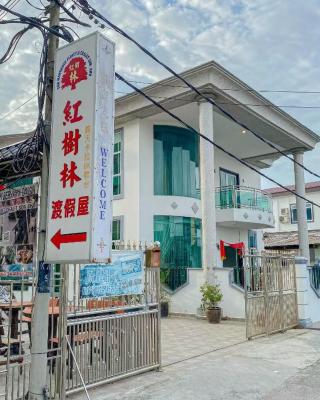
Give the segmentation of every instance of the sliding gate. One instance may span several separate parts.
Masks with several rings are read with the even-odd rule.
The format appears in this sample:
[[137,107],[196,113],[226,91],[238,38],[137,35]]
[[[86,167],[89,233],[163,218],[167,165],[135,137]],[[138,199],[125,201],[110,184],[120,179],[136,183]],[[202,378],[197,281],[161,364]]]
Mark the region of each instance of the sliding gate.
[[[160,269],[143,266],[142,289],[140,293],[105,297],[83,298],[80,294],[80,265],[61,265],[58,273],[53,274],[50,287],[50,301],[48,310],[49,326],[47,336],[48,340],[47,357],[47,382],[43,392],[44,398],[62,400],[69,394],[150,370],[160,368],[161,359],[160,320],[159,300],[160,296]],[[0,292],[2,299],[0,303],[0,400],[28,400],[31,359],[30,353],[31,349],[32,310],[34,302],[34,281],[17,280],[4,282],[0,281]],[[130,280],[126,283],[135,283]]]
[[296,288],[295,261],[293,257],[246,255],[244,259],[245,291],[246,323],[246,335],[248,339],[261,335],[284,331],[298,325],[297,293]]

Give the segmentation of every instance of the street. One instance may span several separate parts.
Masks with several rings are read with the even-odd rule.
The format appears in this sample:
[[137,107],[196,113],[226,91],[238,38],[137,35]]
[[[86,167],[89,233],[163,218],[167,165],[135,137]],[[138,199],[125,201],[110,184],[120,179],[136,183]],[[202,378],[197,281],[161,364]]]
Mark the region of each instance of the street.
[[[285,333],[260,338],[250,341],[245,341],[241,334],[241,323],[231,322],[224,322],[218,326],[210,325],[205,321],[176,320],[178,324],[197,325],[199,329],[210,329],[214,332],[220,330],[220,334],[236,332],[233,338],[229,338],[227,342],[221,342],[221,346],[210,347],[204,355],[203,347],[206,343],[203,337],[199,341],[199,350],[197,355],[192,349],[192,355],[181,352],[181,348],[176,348],[176,343],[171,344],[164,341],[168,336],[164,329],[163,342],[164,354],[168,354],[168,348],[175,355],[176,359],[165,358],[162,372],[152,372],[89,390],[91,398],[102,400],[190,400],[194,399],[203,400],[226,400],[237,399],[255,400],[318,399],[320,387],[319,373],[320,369],[320,331],[312,330],[291,330]],[[197,343],[197,337],[190,331],[190,348]],[[76,399],[84,399],[84,393],[72,396]],[[175,319],[169,320],[162,325],[172,324]],[[186,329],[180,333],[186,338]],[[222,329],[225,324],[227,328]]]

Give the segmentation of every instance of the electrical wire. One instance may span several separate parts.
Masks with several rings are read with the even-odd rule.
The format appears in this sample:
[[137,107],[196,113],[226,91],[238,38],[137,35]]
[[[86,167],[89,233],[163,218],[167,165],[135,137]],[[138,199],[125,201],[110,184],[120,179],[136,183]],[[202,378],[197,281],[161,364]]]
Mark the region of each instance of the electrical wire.
[[[43,150],[43,145],[47,146],[45,122],[43,117],[43,113],[45,101],[45,97],[47,93],[46,89],[48,84],[47,66],[48,52],[48,43],[50,33],[62,38],[69,43],[74,40],[67,27],[61,26],[53,26],[49,28],[43,24],[42,20],[38,18],[28,17],[21,14],[9,10],[7,11],[14,15],[19,19],[12,21],[8,23],[22,23],[28,25],[23,30],[17,33],[11,41],[7,50],[1,59],[0,63],[8,61],[11,57],[19,41],[25,32],[33,28],[37,28],[41,32],[43,39],[43,44],[39,62],[38,89],[37,93],[38,107],[38,115],[36,128],[32,136],[16,146],[11,146],[16,150],[13,150],[11,167],[14,173],[21,175],[26,174],[33,170],[40,169],[41,163],[41,154]],[[10,150],[10,145],[9,148],[0,149],[0,158],[4,159]],[[6,7],[0,6],[0,9],[8,10]]]
[[47,31],[52,34],[57,36],[68,42],[69,40],[64,35],[59,32],[59,27],[48,27],[43,24],[41,20],[41,19],[33,17],[28,17],[7,8],[7,7],[0,5],[0,9],[6,10],[9,13],[14,15],[20,19],[21,20],[17,22],[25,23],[43,30]]
[[0,121],[6,119],[6,118],[20,109],[25,105],[35,98],[37,95],[38,94],[34,94],[34,95],[24,102],[17,107],[13,110],[12,110],[4,115],[0,117]]
[[[246,103],[224,102],[216,101],[217,104],[228,105],[237,106],[241,106],[262,107],[274,107],[274,106],[282,108],[295,108],[300,109],[298,108],[305,109],[320,109],[320,106],[307,106],[287,105],[275,105],[255,104]],[[156,98],[167,100],[172,99],[170,100],[174,99],[181,102],[188,104],[187,103],[191,102],[188,100],[181,99],[174,97],[155,96],[151,96],[151,97]],[[132,94],[132,92],[116,91],[116,92],[124,94]],[[128,82],[133,82],[132,80],[128,80]],[[147,88],[141,88],[144,90]]]
[[[294,90],[275,90],[263,89],[259,90],[251,89],[241,89],[223,88],[217,87],[218,90],[236,92],[249,92],[256,93],[254,92],[263,93],[273,93],[306,94],[320,94],[320,91]],[[173,85],[165,83],[157,82],[151,82],[132,80],[127,80],[130,82],[139,84],[152,85],[157,84],[155,85],[160,86],[178,88],[187,88],[187,86],[185,85]],[[283,106],[279,106],[277,107],[281,107]]]
[[73,19],[73,21],[79,25],[86,27],[90,27],[90,25],[81,21],[75,16],[70,11],[70,10],[65,7],[63,3],[58,0],[53,0],[59,7],[63,9],[66,14],[72,19]]
[[[181,81],[200,97],[204,99],[209,103],[220,110],[224,115],[247,131],[254,135],[258,139],[280,154],[288,159],[295,164],[299,166],[309,173],[320,179],[320,175],[306,167],[301,163],[297,161],[271,142],[261,136],[245,124],[240,121],[209,97],[204,94],[203,93],[174,70],[158,58],[141,44],[127,33],[109,20],[101,14],[88,3],[87,0],[73,0],[76,5],[87,15],[90,17],[95,16],[103,21],[121,35],[133,43],[148,56],[164,68],[171,74]],[[271,106],[276,107],[270,103]]]
[[158,102],[154,100],[140,89],[128,81],[122,76],[116,72],[116,78],[125,83],[160,109],[174,119],[187,128],[191,132],[195,134],[199,137],[205,140],[216,148],[223,152],[225,154],[239,162],[266,179],[280,187],[286,191],[319,208],[320,208],[320,204],[315,203],[315,202],[308,199],[278,182],[272,178],[257,169],[244,160],[227,150],[223,147],[199,132],[175,114],[170,111],[163,106]]
[[[6,4],[5,6],[9,5],[8,6],[11,10],[21,1],[19,0],[9,0]],[[0,13],[0,20],[4,20],[3,19],[6,15],[8,11],[2,11],[4,12]],[[12,2],[11,3],[11,4],[8,3]]]
[[32,7],[37,10],[44,11],[45,11],[45,8],[40,8],[35,6],[28,0],[25,1]]

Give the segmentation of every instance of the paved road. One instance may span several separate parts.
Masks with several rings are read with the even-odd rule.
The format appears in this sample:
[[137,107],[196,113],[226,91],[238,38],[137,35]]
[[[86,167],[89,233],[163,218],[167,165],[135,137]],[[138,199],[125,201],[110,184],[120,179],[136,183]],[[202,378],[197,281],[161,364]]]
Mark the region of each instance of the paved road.
[[[152,372],[94,389],[89,392],[92,400],[222,400],[307,400],[320,399],[320,331],[292,330],[283,334],[279,334],[247,342],[232,343],[223,349],[216,348],[206,354],[194,355],[186,360],[177,361],[163,368],[163,372]],[[84,395],[79,393],[78,398],[84,399]],[[198,339],[193,336],[193,342]]]
[[314,364],[302,370],[291,378],[284,382],[280,387],[273,391],[263,399],[268,400],[320,400],[320,360]]

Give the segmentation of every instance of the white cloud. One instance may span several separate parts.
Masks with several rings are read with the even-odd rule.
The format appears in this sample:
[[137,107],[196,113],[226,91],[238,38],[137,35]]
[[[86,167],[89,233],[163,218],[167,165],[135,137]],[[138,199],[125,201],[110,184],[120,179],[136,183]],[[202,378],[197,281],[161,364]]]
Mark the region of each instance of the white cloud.
[[[180,71],[212,59],[218,62],[256,89],[320,90],[319,75],[320,56],[317,49],[320,38],[319,22],[320,14],[317,0],[302,1],[298,0],[206,0],[94,0],[92,4],[111,20],[126,30],[146,47],[171,66]],[[35,31],[27,33],[26,38],[22,40],[10,62],[1,66],[0,92],[0,133],[12,132],[31,129],[36,123],[36,107],[32,102],[4,120],[1,117],[22,103],[36,91],[38,67],[40,36]],[[131,78],[143,81],[154,81],[168,75],[166,71],[146,56],[132,44],[114,32],[108,29],[104,31],[117,45],[116,66],[118,71]],[[320,105],[320,95],[269,93],[265,95],[277,104],[290,105]],[[284,109],[313,130],[320,131],[319,109]],[[267,172],[286,183],[292,181],[293,165],[288,161],[280,159],[274,168]],[[2,38],[0,45],[0,52],[3,53],[12,35],[19,27],[11,25],[1,27]],[[306,155],[306,164],[320,172],[319,160],[320,148]],[[38,13],[27,5],[21,2],[16,9],[29,15]],[[89,30],[75,28],[83,36]],[[116,85],[123,90],[131,91],[122,85]]]

